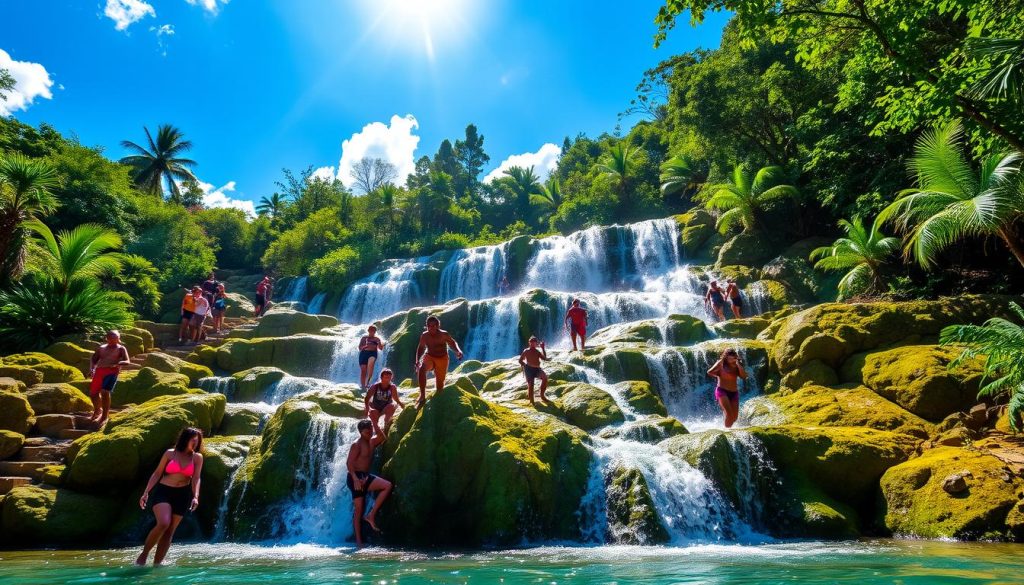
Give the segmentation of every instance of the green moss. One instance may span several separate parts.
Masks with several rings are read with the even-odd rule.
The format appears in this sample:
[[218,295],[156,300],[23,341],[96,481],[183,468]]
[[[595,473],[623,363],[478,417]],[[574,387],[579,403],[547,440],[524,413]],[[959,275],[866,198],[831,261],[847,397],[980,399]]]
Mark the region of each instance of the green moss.
[[28,366],[6,365],[0,365],[0,378],[10,378],[22,383],[25,386],[31,386],[43,382],[43,373]]
[[[177,322],[173,323],[157,323],[150,321],[141,320],[134,322],[137,328],[147,331],[155,347],[164,347],[176,344],[179,332],[179,325]],[[175,321],[177,321],[178,311],[174,312]]]
[[234,400],[241,402],[259,402],[264,400],[268,392],[272,390],[277,383],[287,375],[284,371],[274,367],[256,367],[233,374],[233,383],[232,396]]
[[6,459],[17,453],[21,448],[25,438],[23,434],[9,430],[4,429],[0,429],[0,460]]
[[84,379],[82,372],[76,368],[60,362],[47,354],[38,352],[30,352],[11,355],[0,359],[0,364],[8,366],[27,366],[42,373],[44,382],[48,383],[65,382],[70,382]]
[[559,397],[554,401],[557,408],[571,424],[587,431],[622,422],[626,419],[612,396],[597,387],[582,383],[571,383],[553,389]]
[[739,319],[732,319],[714,324],[711,329],[720,337],[731,338],[754,339],[772,323],[771,317],[760,316]]
[[22,486],[15,488],[2,499],[2,529],[0,536],[8,545],[15,545],[19,548],[28,548],[48,545],[60,545],[77,544],[94,545],[106,541],[112,516],[116,515],[120,504],[118,500],[77,493],[62,489],[48,489],[41,486]]
[[593,333],[588,340],[588,345],[595,346],[620,343],[653,343],[678,345],[682,346],[695,344],[713,337],[704,321],[689,315],[671,315],[663,319],[644,320],[608,326]]
[[862,373],[864,383],[874,391],[914,413],[929,420],[938,421],[955,412],[967,409],[977,402],[977,396],[982,376],[982,360],[975,360],[950,370],[949,365],[961,353],[958,348],[929,345],[913,345],[869,354],[865,358]]
[[647,483],[640,471],[634,468],[620,466],[611,471],[606,479],[608,531],[611,541],[619,544],[644,545],[667,543],[670,538],[658,515],[656,507],[650,494]]
[[337,337],[324,335],[295,335],[286,337],[243,339],[231,339],[217,349],[217,367],[228,372],[237,372],[258,366],[274,366],[292,375],[301,376],[324,377],[328,373],[337,343]]
[[144,367],[136,371],[123,372],[119,377],[119,381],[111,394],[111,402],[113,406],[122,406],[128,404],[141,404],[158,397],[202,392],[196,389],[190,389],[188,376],[181,374],[161,372],[149,367]]
[[59,384],[38,384],[27,389],[24,394],[36,415],[59,414],[69,414],[77,412],[87,412],[92,410],[92,404],[90,400],[83,392],[71,385],[57,383]]
[[[299,400],[306,400],[318,404],[323,412],[331,416],[353,418],[362,418],[364,405],[363,398],[357,385],[353,384],[336,385],[332,390],[317,389],[299,394],[294,397]],[[403,404],[408,404],[411,398],[407,396]]]
[[74,367],[80,371],[83,375],[87,375],[90,369],[90,361],[94,351],[80,346],[70,342],[57,342],[46,348],[43,352],[57,360],[67,365]]
[[609,428],[609,436],[617,436],[623,439],[653,444],[658,443],[668,438],[688,433],[687,429],[676,419],[669,417],[660,417],[628,422],[617,428]]
[[[1006,471],[1004,463],[992,456],[977,451],[953,447],[942,447],[924,452],[921,456],[889,469],[881,479],[881,489],[886,503],[885,526],[896,534],[930,538],[986,539],[995,538],[1018,538],[1016,513],[1024,490],[1024,480]],[[949,494],[941,486],[948,476],[969,472],[970,476],[965,478],[967,489],[959,494]]]
[[318,334],[324,329],[338,325],[338,320],[334,317],[326,315],[312,315],[302,312],[285,309],[273,309],[262,317],[254,329],[254,336],[258,338],[269,337],[283,337],[301,334]]
[[793,370],[784,375],[781,380],[781,385],[786,388],[797,389],[810,385],[830,386],[838,384],[839,380],[838,376],[834,369],[825,364],[819,360],[812,360]]
[[144,366],[161,372],[182,374],[187,376],[189,385],[195,386],[200,378],[213,376],[212,370],[208,367],[189,362],[173,356],[159,352],[152,352],[147,355],[143,364]]
[[770,241],[760,235],[745,232],[731,238],[719,250],[715,268],[738,265],[745,266],[759,266],[774,255],[774,246]]
[[23,393],[8,391],[0,391],[0,430],[12,431],[26,436],[35,424],[35,414]]
[[719,431],[705,431],[700,433],[685,434],[671,438],[662,445],[669,452],[685,461],[691,466],[701,471],[734,506],[739,506],[742,499],[751,495],[741,493],[736,480],[739,473],[738,464],[727,433]]
[[217,348],[209,345],[199,345],[186,357],[186,361],[211,369],[217,366]]
[[262,425],[263,415],[260,411],[242,405],[232,404],[228,404],[221,425],[218,430],[218,434],[227,436],[244,435],[256,435]]
[[388,360],[389,365],[395,373],[396,379],[404,379],[413,375],[412,367],[419,338],[424,330],[426,318],[432,315],[440,319],[442,328],[450,333],[460,344],[464,342],[468,330],[469,314],[469,303],[464,299],[456,299],[444,305],[419,308],[397,313],[383,320],[380,325],[380,330],[391,348]]
[[241,435],[243,436],[213,437],[204,440],[203,453],[204,457],[200,498],[201,506],[195,511],[200,523],[206,532],[213,532],[222,501],[232,476],[243,461],[256,437]]
[[648,381],[626,381],[616,385],[622,388],[622,393],[628,403],[637,413],[652,415],[667,416],[667,410],[662,400],[654,391]]

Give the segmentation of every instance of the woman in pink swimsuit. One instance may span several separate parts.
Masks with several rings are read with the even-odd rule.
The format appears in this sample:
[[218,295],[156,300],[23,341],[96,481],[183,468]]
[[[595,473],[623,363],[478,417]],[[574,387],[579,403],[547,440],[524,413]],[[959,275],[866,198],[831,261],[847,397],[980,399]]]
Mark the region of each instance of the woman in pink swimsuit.
[[166,451],[148,482],[138,504],[144,511],[149,504],[156,519],[156,524],[147,537],[142,551],[136,561],[136,565],[144,565],[151,550],[155,545],[154,565],[160,565],[169,549],[174,532],[184,516],[195,510],[198,505],[201,472],[204,458],[201,453],[203,434],[199,429],[188,427],[181,432],[174,448]]
[[747,375],[735,349],[729,349],[724,351],[720,358],[707,372],[708,376],[716,378],[717,384],[714,393],[717,401],[724,414],[724,424],[726,428],[730,428],[738,418],[739,400],[738,379],[747,379]]

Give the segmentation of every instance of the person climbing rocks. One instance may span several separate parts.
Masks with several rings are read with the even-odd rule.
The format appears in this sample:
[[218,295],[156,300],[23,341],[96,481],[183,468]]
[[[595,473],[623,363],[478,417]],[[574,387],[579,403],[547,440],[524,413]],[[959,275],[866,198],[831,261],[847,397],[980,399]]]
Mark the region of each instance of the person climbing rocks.
[[389,432],[393,416],[397,408],[404,408],[399,396],[398,387],[392,383],[393,373],[390,368],[383,368],[380,374],[380,380],[369,387],[364,397],[364,406],[363,417],[371,420],[375,426],[379,428],[379,419],[383,414],[385,421],[383,429],[385,435]]
[[573,351],[577,351],[577,335],[580,340],[580,350],[585,351],[586,335],[588,320],[587,311],[581,307],[580,299],[574,299],[564,318],[563,323],[564,328],[570,335],[573,347]]
[[192,342],[197,344],[200,340],[205,338],[205,331],[204,327],[205,321],[210,310],[210,303],[204,295],[200,286],[195,286],[192,291],[194,299],[194,312],[191,325],[192,335]]
[[440,328],[440,320],[435,316],[429,316],[426,321],[426,330],[421,335],[415,356],[414,370],[418,372],[418,379],[420,395],[416,408],[421,408],[426,402],[427,373],[434,370],[435,384],[435,394],[444,388],[444,383],[449,364],[449,357],[448,348],[450,347],[456,352],[456,356],[460,361],[464,356],[458,344],[449,333]]
[[374,531],[380,532],[376,522],[376,515],[393,488],[393,484],[387,480],[369,473],[374,450],[387,439],[387,435],[371,420],[363,419],[356,424],[360,436],[351,446],[347,460],[347,475],[346,484],[352,495],[353,501],[353,521],[354,533],[357,546],[363,546],[362,531],[362,522],[367,494],[377,492],[374,505],[365,519]]
[[528,341],[528,346],[520,355],[519,362],[527,382],[528,392],[528,397],[531,404],[535,404],[534,397],[534,393],[535,379],[541,379],[540,394],[540,399],[545,402],[549,402],[545,394],[548,382],[548,377],[545,371],[541,367],[541,360],[548,360],[546,353],[546,345],[543,341],[539,341],[536,336],[531,336]]
[[738,319],[742,318],[742,314],[743,302],[741,293],[734,279],[727,279],[726,294],[729,300],[734,318]]
[[705,305],[710,307],[720,320],[727,320],[724,314],[725,298],[725,292],[721,289],[716,281],[711,281],[707,292],[705,296]]
[[219,333],[223,326],[223,320],[225,315],[227,299],[225,287],[224,283],[218,283],[216,291],[213,298],[211,312],[213,319],[214,332]]
[[270,277],[266,274],[263,279],[256,285],[255,302],[255,306],[254,317],[261,317],[265,312],[269,299],[270,290],[272,286]]
[[374,378],[375,364],[379,356],[379,350],[383,349],[384,343],[376,334],[378,328],[374,325],[370,325],[367,329],[367,335],[360,338],[358,346],[359,352],[358,357],[358,361],[360,369],[360,389],[365,391],[369,383]]
[[747,380],[748,376],[735,349],[727,349],[722,354],[720,358],[707,372],[708,376],[716,378],[717,382],[714,392],[715,398],[724,414],[724,426],[730,429],[738,418],[739,402],[738,379]]
[[190,329],[195,309],[195,297],[192,289],[186,289],[184,297],[182,301],[180,315],[180,323],[178,339],[178,345],[182,345],[192,337]]
[[200,284],[205,298],[212,304],[213,301],[216,294],[218,285],[220,284],[216,279],[215,273],[211,271],[206,281]]
[[181,431],[174,447],[164,452],[139,501],[140,509],[150,507],[156,519],[156,525],[148,534],[142,551],[136,560],[135,565],[145,565],[150,551],[156,546],[153,561],[154,566],[161,564],[169,549],[175,530],[185,516],[195,511],[199,504],[200,480],[203,463],[202,447],[203,435],[201,430],[189,427]]
[[117,382],[121,366],[132,364],[126,347],[120,343],[120,334],[116,329],[106,332],[106,343],[98,347],[91,357],[90,364],[90,396],[93,406],[93,413],[89,420],[101,426],[108,420],[112,392]]

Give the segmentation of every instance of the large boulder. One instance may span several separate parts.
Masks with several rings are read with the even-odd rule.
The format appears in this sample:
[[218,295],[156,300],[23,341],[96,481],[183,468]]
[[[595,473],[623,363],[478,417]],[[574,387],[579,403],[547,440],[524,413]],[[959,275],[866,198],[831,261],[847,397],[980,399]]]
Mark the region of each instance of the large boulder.
[[250,435],[218,436],[204,439],[202,452],[204,456],[200,497],[201,504],[196,511],[200,523],[209,534],[215,527],[222,502],[233,475],[241,465],[257,437]]
[[118,514],[121,503],[118,499],[83,494],[64,489],[56,489],[39,486],[21,486],[15,488],[0,500],[0,540],[9,546],[24,548],[65,545],[95,545],[106,541],[112,518]]
[[44,353],[63,363],[76,368],[84,375],[88,375],[91,368],[91,358],[94,352],[95,348],[89,349],[70,342],[56,342],[42,351]]
[[758,234],[744,232],[728,240],[719,250],[716,267],[740,265],[745,266],[759,266],[765,261],[772,257],[774,248],[770,241]]
[[57,383],[53,384],[39,384],[28,388],[25,392],[25,396],[36,415],[61,414],[69,414],[77,412],[91,411],[93,407],[89,397],[77,388],[69,384]]
[[263,337],[283,337],[300,334],[319,334],[324,329],[338,325],[338,320],[334,317],[326,315],[313,315],[298,311],[275,308],[263,315],[254,330],[253,336],[258,338]]
[[977,402],[977,396],[982,377],[983,360],[973,360],[951,369],[950,363],[960,355],[961,348],[927,345],[913,345],[869,354],[865,357],[862,371],[864,383],[877,393],[924,418],[933,421],[939,421],[954,412],[965,410]]
[[503,544],[517,543],[525,539],[579,539],[580,527],[576,513],[588,483],[592,456],[584,443],[588,440],[586,434],[553,418],[540,415],[525,415],[487,402],[472,393],[450,386],[431,399],[421,411],[407,409],[399,416],[385,449],[383,476],[395,482],[396,489],[381,514],[385,538],[393,543],[420,546]]
[[258,366],[274,366],[294,376],[326,377],[329,372],[338,341],[336,336],[303,334],[284,337],[244,339],[231,339],[217,349],[217,367],[228,372],[237,372]]
[[587,431],[623,422],[626,418],[612,396],[600,388],[584,383],[573,383],[560,386],[554,389],[560,397],[554,402],[557,407],[571,424]]
[[645,381],[630,380],[616,384],[615,390],[621,393],[630,407],[634,409],[637,414],[667,416],[667,410],[660,396],[654,391],[649,382]]
[[226,292],[226,298],[225,317],[231,318],[250,317],[255,313],[255,307],[248,297],[240,293]]
[[701,342],[713,337],[702,319],[688,315],[671,315],[665,318],[637,321],[605,327],[595,332],[588,340],[588,344],[595,346],[613,343],[652,343],[685,346]]
[[130,488],[134,482],[151,473],[165,450],[172,447],[182,429],[190,426],[200,428],[207,436],[222,423],[226,402],[224,395],[204,393],[157,397],[136,407],[113,415],[102,430],[77,439],[67,452],[67,478],[69,487],[86,491],[115,491]]
[[147,355],[145,360],[142,365],[147,368],[151,368],[160,372],[182,374],[188,378],[188,384],[194,387],[201,378],[213,376],[213,372],[209,367],[189,362],[174,356],[160,352],[152,352]]
[[235,373],[230,377],[233,381],[230,395],[238,402],[259,402],[264,400],[268,392],[288,374],[278,368],[261,366],[252,368]]
[[226,408],[224,417],[220,426],[217,430],[217,434],[226,436],[249,435],[258,435],[263,425],[264,413],[257,409],[243,404],[233,404],[229,403]]
[[669,534],[659,518],[657,509],[650,494],[646,480],[638,469],[622,466],[618,466],[608,473],[605,479],[606,487],[607,531],[609,540],[618,544],[645,545],[661,544],[669,541]]
[[142,404],[156,397],[179,395],[193,393],[202,393],[197,389],[190,389],[189,384],[189,378],[183,374],[168,372],[162,372],[149,367],[144,367],[136,371],[122,372],[111,396],[111,405],[116,406],[121,406],[129,404]]
[[0,430],[8,430],[24,435],[28,434],[35,423],[35,414],[27,398],[20,392],[0,391]]
[[[28,366],[12,365],[0,365],[0,378],[9,378],[20,382],[25,386],[31,386],[43,382],[43,373]],[[3,359],[0,359],[1,364]]]
[[886,527],[897,535],[923,538],[1000,539],[1024,540],[1024,525],[1021,521],[1024,510],[1024,480],[1009,470],[1002,461],[981,451],[954,447],[943,447],[925,451],[922,455],[891,468],[881,477],[881,489],[886,503],[884,521]]
[[84,379],[82,372],[77,368],[63,363],[45,353],[35,352],[20,353],[0,358],[0,364],[7,366],[27,366],[42,373],[44,382],[48,383],[63,382],[70,382]]
[[24,442],[25,437],[21,434],[13,431],[0,429],[0,461],[9,458],[20,450]]
[[680,246],[689,258],[700,256],[706,244],[716,233],[714,216],[702,209],[695,209],[687,213],[675,216],[680,232]]
[[430,316],[436,316],[440,319],[442,329],[446,330],[457,340],[464,340],[468,331],[469,315],[469,303],[464,299],[457,299],[443,305],[413,309],[395,314],[380,322],[380,331],[390,346],[388,362],[398,380],[413,376],[414,359],[420,336],[424,330],[426,318]]
[[[323,412],[331,416],[347,418],[363,418],[364,400],[357,384],[338,384],[329,389],[314,389],[295,395],[296,399],[309,401],[318,404]],[[407,406],[413,403],[410,395],[403,403]]]
[[[180,324],[177,318],[173,318],[174,323],[157,323],[150,321],[140,320],[135,322],[136,329],[139,329],[147,331],[155,347],[164,347],[176,345],[179,338]],[[175,310],[174,317],[177,317],[179,311]]]
[[627,440],[655,444],[669,438],[688,433],[687,429],[677,419],[670,417],[653,417],[627,422],[618,427],[609,427],[601,432],[602,437],[617,437]]

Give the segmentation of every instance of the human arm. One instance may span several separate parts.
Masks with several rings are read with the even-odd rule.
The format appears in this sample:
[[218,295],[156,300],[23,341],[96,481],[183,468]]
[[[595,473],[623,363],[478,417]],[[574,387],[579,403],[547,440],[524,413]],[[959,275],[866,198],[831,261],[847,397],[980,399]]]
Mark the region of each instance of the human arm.
[[354,469],[354,466],[358,458],[358,453],[357,451],[358,443],[351,445],[346,464],[348,473],[354,485],[360,485],[360,481]]
[[375,448],[387,440],[387,435],[381,427],[376,427],[376,431],[375,435],[371,438],[371,448]]
[[404,408],[404,404],[401,402],[399,393],[396,387],[396,391],[393,394],[393,399],[397,406],[401,408]]
[[192,497],[189,510],[193,511],[198,507],[201,478],[201,472],[204,460],[202,454],[198,453],[194,453],[194,461],[195,467],[191,482]]
[[720,358],[707,372],[708,377],[718,377],[721,371],[722,362]]
[[518,362],[521,367],[521,368],[525,368],[526,364],[525,361],[526,351],[528,351],[529,350],[524,350],[520,355]]
[[545,342],[540,342],[541,352],[541,359],[545,360],[549,359],[546,354],[546,346]]
[[121,346],[119,348],[119,357],[120,359],[117,365],[120,366],[131,365],[132,363],[126,348],[127,347]]
[[449,346],[453,348],[456,353],[457,359],[461,360],[463,357],[463,353],[460,348],[458,344],[451,335],[447,335],[446,342]]
[[745,369],[739,359],[737,359],[736,364],[738,371],[738,377],[745,380],[748,378],[748,374],[746,373]]
[[97,363],[100,359],[100,351],[98,348],[93,354],[90,359],[90,377],[94,373],[97,366]]
[[140,508],[145,510],[150,491],[153,489],[161,477],[164,469],[168,461],[169,456],[167,451],[165,451],[159,463],[148,481],[145,489],[139,501]]
[[423,354],[426,350],[426,344],[424,338],[425,333],[421,335],[415,354],[414,369],[419,369],[421,359]]
[[364,394],[364,401],[363,418],[367,417],[369,412],[369,404],[371,393],[369,390]]

